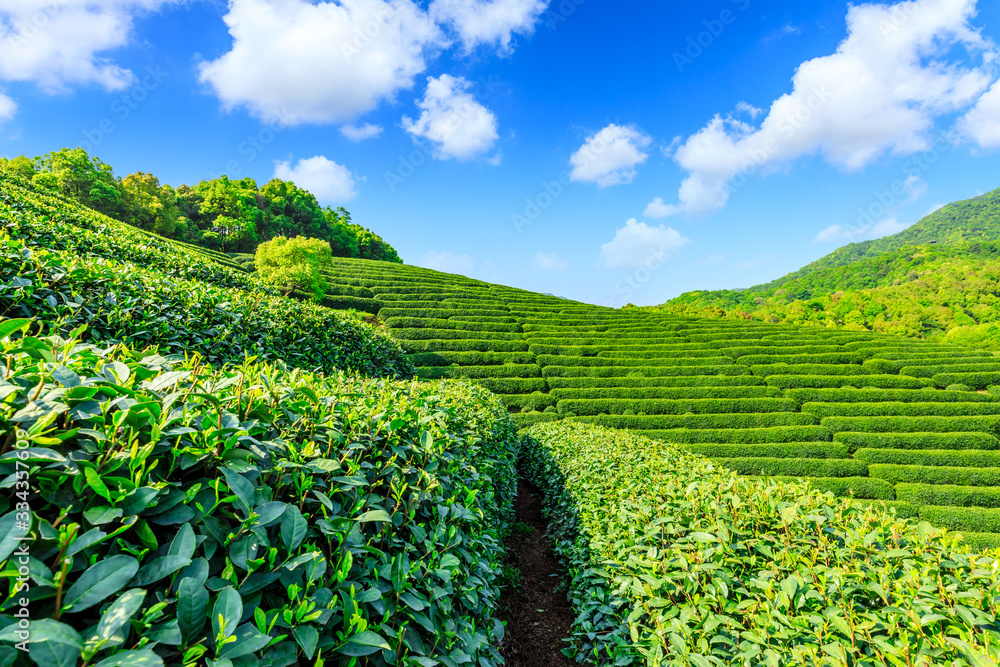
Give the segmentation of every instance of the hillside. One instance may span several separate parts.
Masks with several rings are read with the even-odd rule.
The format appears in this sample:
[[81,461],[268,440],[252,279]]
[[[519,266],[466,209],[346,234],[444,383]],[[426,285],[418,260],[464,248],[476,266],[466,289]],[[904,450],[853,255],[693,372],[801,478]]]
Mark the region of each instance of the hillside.
[[1000,189],[983,196],[945,206],[901,233],[878,240],[845,246],[796,272],[775,281],[743,290],[694,291],[682,295],[656,308],[674,314],[839,327],[942,340],[1000,351],[997,299],[1000,294]]
[[[12,665],[297,665],[504,665],[501,596],[519,581],[503,545],[511,536],[519,470],[539,488],[575,618],[568,648],[577,657],[624,665],[663,665],[667,655],[690,664],[823,664],[824,654],[850,664],[985,664],[1000,659],[997,560],[987,550],[1000,542],[1000,361],[988,353],[869,332],[684,317],[646,310],[613,310],[391,262],[334,258],[324,306],[276,294],[245,269],[246,259],[183,244],[111,219],[18,178],[0,178],[0,343],[5,361],[0,387],[0,478],[15,494],[0,497],[0,566],[13,573],[22,538],[30,550],[30,597],[11,597],[0,621],[0,663]],[[31,614],[29,657],[19,647],[17,615]]]

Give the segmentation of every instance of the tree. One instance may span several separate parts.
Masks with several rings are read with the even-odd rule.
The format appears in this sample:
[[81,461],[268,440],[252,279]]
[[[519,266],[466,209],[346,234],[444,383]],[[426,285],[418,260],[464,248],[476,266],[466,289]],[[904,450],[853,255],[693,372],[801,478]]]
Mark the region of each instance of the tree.
[[286,296],[298,289],[312,294],[314,299],[319,302],[324,295],[328,284],[320,271],[332,267],[332,255],[329,243],[320,239],[297,237],[290,239],[280,236],[261,244],[256,248],[255,265],[259,274],[264,281],[286,291]]
[[70,149],[64,148],[34,159],[32,166],[36,172],[32,179],[35,183],[47,188],[52,189],[106,215],[120,219],[123,215],[123,186],[114,176],[112,167],[95,157],[91,158],[83,148]]
[[36,172],[31,159],[23,155],[19,156],[11,159],[5,158],[0,158],[0,171],[6,172],[30,181]]

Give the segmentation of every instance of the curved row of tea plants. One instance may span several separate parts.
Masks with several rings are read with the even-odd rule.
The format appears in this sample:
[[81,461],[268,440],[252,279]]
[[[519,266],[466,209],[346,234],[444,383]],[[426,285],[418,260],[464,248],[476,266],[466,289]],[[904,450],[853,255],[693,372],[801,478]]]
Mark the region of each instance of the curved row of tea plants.
[[0,663],[29,664],[16,645],[30,635],[30,659],[37,665],[262,665],[498,665],[503,626],[495,617],[499,594],[503,531],[515,491],[516,437],[505,406],[486,391],[469,385],[368,380],[345,375],[321,376],[252,362],[213,370],[197,354],[182,362],[123,345],[104,349],[77,340],[17,334],[48,328],[36,322],[3,320],[0,333],[5,369],[0,385],[0,477],[7,492],[0,496],[0,564],[6,574],[6,602],[0,614]]
[[995,664],[1000,657],[999,582],[996,556],[975,554],[929,524],[897,519],[878,506],[862,506],[795,484],[770,483],[744,478],[666,443],[598,427],[564,422],[528,428],[522,441],[524,474],[541,489],[556,549],[571,576],[569,596],[577,614],[571,646],[577,658],[605,664],[662,666],[757,665],[851,665],[858,667],[950,665],[954,667]]

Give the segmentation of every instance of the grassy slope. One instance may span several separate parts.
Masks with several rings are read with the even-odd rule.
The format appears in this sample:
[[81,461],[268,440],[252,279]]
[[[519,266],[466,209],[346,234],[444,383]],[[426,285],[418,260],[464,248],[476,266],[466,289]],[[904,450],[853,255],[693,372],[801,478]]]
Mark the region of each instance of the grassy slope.
[[737,318],[771,322],[808,323],[856,328],[921,337],[947,336],[955,342],[1000,349],[1000,327],[996,326],[996,304],[1000,288],[1000,189],[982,196],[946,206],[901,233],[882,239],[847,245],[793,273],[772,282],[743,290],[697,291],[684,294],[658,308],[675,314]]

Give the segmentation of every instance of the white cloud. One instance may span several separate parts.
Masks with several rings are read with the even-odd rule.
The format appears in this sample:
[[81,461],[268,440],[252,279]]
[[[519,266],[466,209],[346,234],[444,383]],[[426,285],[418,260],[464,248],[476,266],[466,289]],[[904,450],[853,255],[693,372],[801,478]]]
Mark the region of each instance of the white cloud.
[[569,162],[572,167],[571,180],[596,183],[600,188],[631,182],[637,173],[634,167],[646,161],[649,155],[642,150],[649,146],[653,139],[633,127],[611,124],[587,138],[582,147],[572,155]]
[[559,257],[558,253],[554,252],[547,254],[541,252],[537,252],[534,257],[532,264],[532,268],[543,271],[551,271],[556,272],[566,270],[569,266],[569,262]]
[[480,44],[497,44],[501,53],[508,53],[512,50],[511,43],[514,33],[530,36],[539,17],[549,4],[549,0],[434,0],[431,4],[429,10],[432,16],[441,23],[448,24],[453,28],[460,38],[466,51],[470,51]]
[[423,99],[417,101],[417,106],[423,111],[416,121],[404,116],[402,123],[405,130],[415,137],[427,139],[435,144],[434,156],[438,159],[445,160],[452,158],[466,160],[491,149],[499,137],[497,118],[491,111],[477,101],[468,91],[474,86],[464,78],[444,75],[437,78],[429,77],[426,91]]
[[11,119],[15,114],[17,110],[17,105],[15,101],[2,93],[0,93],[0,125]]
[[286,181],[290,181],[312,193],[319,202],[327,204],[344,203],[354,198],[357,194],[353,175],[347,168],[321,155],[310,158],[300,159],[293,168],[290,161],[277,161],[275,165],[274,177]]
[[974,107],[959,121],[958,130],[964,136],[974,141],[980,146],[988,149],[1000,147],[1000,81],[997,81],[987,93],[982,96]]
[[425,254],[418,266],[425,268],[448,273],[453,273],[467,275],[473,272],[475,268],[475,262],[473,258],[466,254],[457,254],[451,251],[446,251],[440,252],[430,251]]
[[617,229],[613,240],[602,245],[600,259],[602,265],[609,268],[635,268],[652,264],[660,265],[665,258],[676,255],[677,251],[691,241],[672,228],[661,225],[652,227],[633,218],[628,220],[624,227]]
[[493,157],[488,160],[489,164],[496,166],[501,166],[503,162],[504,155],[502,150],[499,150]]
[[661,197],[656,197],[646,206],[644,213],[645,216],[651,218],[664,218],[674,214],[678,211],[676,205],[667,205]]
[[364,125],[360,126],[349,124],[344,125],[340,128],[340,132],[351,141],[357,143],[370,138],[378,137],[383,131],[383,127],[369,123],[365,123]]
[[376,107],[381,100],[392,99],[398,90],[412,87],[415,76],[425,71],[425,51],[443,44],[440,30],[421,8],[409,0],[341,0],[337,2],[311,2],[304,0],[232,0],[224,18],[233,39],[232,49],[216,60],[201,64],[200,79],[211,87],[227,108],[244,106],[261,119],[287,124],[343,122]]
[[913,223],[900,223],[896,217],[890,217],[873,224],[856,227],[848,227],[838,224],[832,225],[820,231],[814,239],[814,243],[822,244],[835,242],[842,243],[851,243],[880,238],[898,233],[908,228]]
[[106,53],[127,44],[131,40],[134,17],[139,13],[154,10],[177,0],[0,0],[0,80],[33,82],[47,93],[65,92],[72,84],[95,84],[107,90],[121,90],[136,80],[135,75],[107,58]]
[[745,113],[751,116],[752,119],[756,119],[763,111],[763,110],[744,101],[739,101],[736,106],[736,111],[739,113]]
[[758,127],[729,116],[718,115],[677,149],[675,159],[689,174],[679,189],[679,209],[690,215],[711,214],[724,206],[731,190],[757,171],[769,171],[805,155],[820,154],[829,162],[845,169],[859,169],[885,154],[907,155],[930,148],[930,134],[938,117],[964,109],[975,102],[992,81],[985,69],[955,61],[956,54],[981,55],[986,63],[994,58],[991,47],[968,22],[975,14],[976,0],[912,0],[891,5],[875,4],[851,5],[847,17],[848,35],[833,54],[801,63],[792,78],[792,91],[775,100]]

